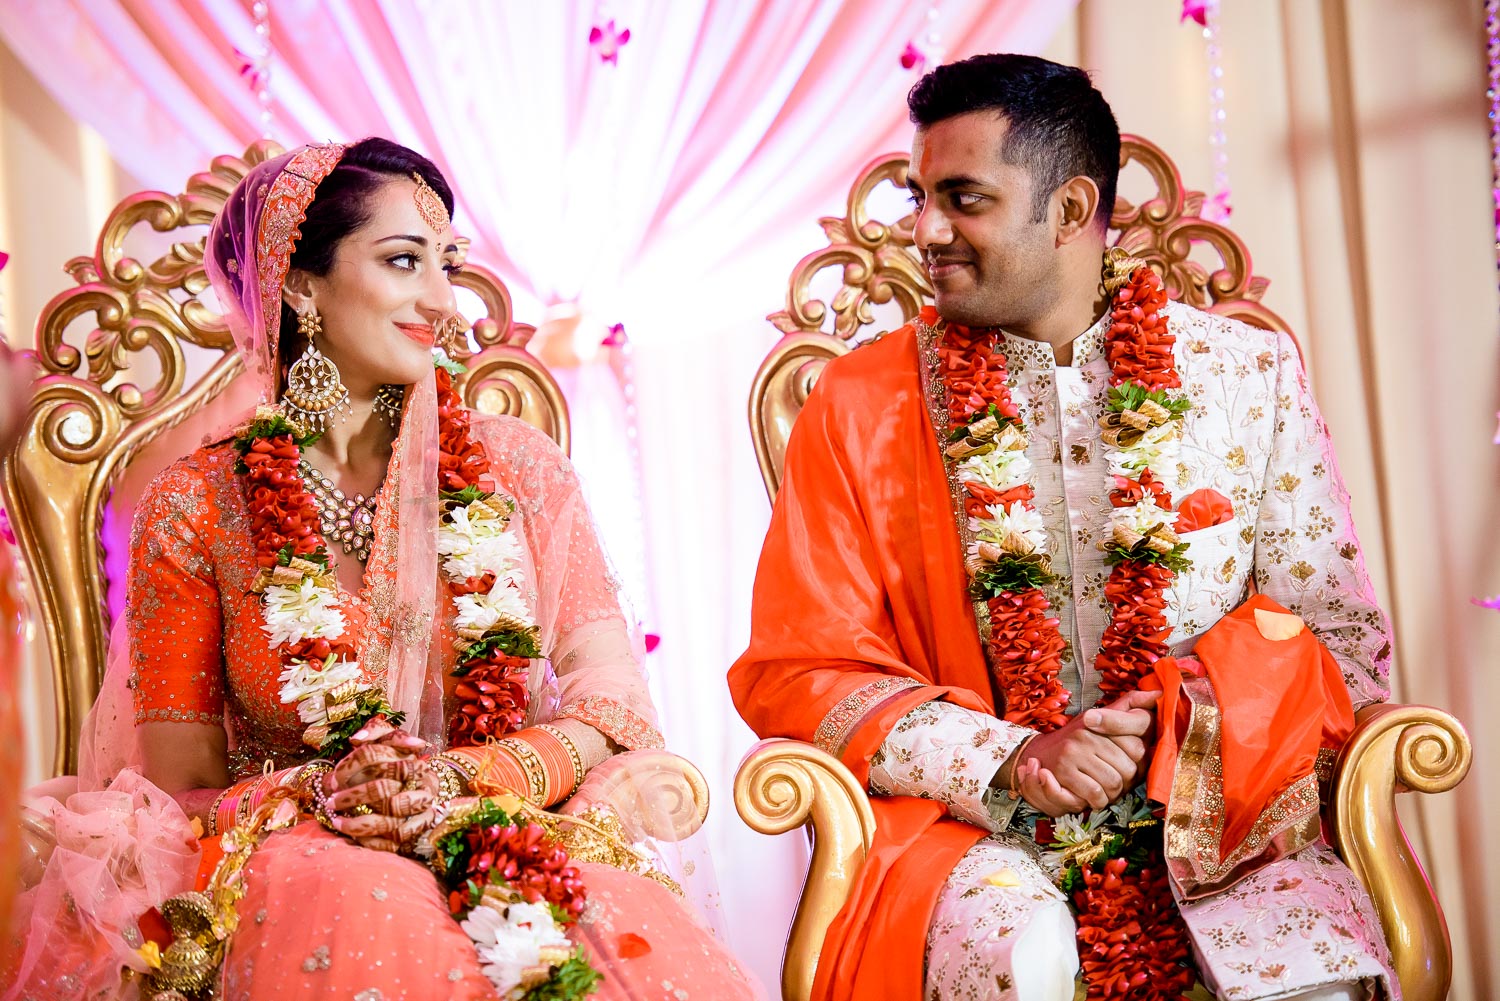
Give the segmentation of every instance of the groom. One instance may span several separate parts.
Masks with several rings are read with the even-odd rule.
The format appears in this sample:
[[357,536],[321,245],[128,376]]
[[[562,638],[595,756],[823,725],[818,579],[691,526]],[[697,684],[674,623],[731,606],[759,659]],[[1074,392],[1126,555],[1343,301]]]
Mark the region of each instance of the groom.
[[[832,926],[818,966],[817,999],[1072,998],[1081,941],[1092,949],[1084,970],[1094,987],[1133,969],[1132,997],[1175,996],[1197,979],[1227,998],[1364,998],[1368,987],[1398,990],[1368,896],[1318,834],[1318,778],[1359,707],[1385,698],[1391,643],[1350,522],[1349,500],[1292,338],[1169,302],[1141,261],[1102,265],[1121,143],[1111,108],[1081,70],[1023,55],[985,55],[935,69],[907,97],[915,132],[908,177],[918,245],[936,304],[907,326],[828,364],[796,423],[756,581],[750,647],[729,672],[737,708],[758,734],[806,739],[839,757],[871,792],[878,834],[851,898]],[[1080,828],[1046,819],[1110,807],[1121,832],[1157,831],[1145,868],[1095,852],[1043,859],[1036,842],[1082,838]],[[1053,880],[1064,865],[1084,873],[1065,896]],[[1265,698],[1280,699],[1276,732],[1266,732]],[[1094,908],[1079,934],[1073,910]],[[1150,807],[1140,800],[1150,764]]]

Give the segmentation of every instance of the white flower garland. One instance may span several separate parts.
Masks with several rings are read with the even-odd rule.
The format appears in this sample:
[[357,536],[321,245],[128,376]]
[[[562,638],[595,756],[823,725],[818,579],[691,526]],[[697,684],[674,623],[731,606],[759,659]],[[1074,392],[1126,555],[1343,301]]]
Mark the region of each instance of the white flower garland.
[[523,998],[534,981],[545,979],[552,966],[567,959],[574,947],[554,919],[546,904],[520,901],[502,905],[487,898],[459,924],[475,945],[482,971],[504,999],[518,1001]]
[[[996,548],[1021,556],[1031,553],[1047,554],[1048,536],[1042,517],[1028,501],[1021,500],[1011,504],[1009,512],[1003,504],[987,505],[985,516],[970,516],[967,525],[974,538],[968,549],[969,557],[994,562]],[[1030,439],[1019,425],[1011,424],[997,432],[994,449],[966,456],[955,465],[959,481],[977,483],[1001,493],[1029,484],[1033,467],[1025,452]]]
[[494,580],[489,591],[452,595],[456,627],[463,638],[475,642],[493,631],[524,632],[536,629],[535,619],[524,594],[523,546],[508,523],[516,507],[513,500],[488,492],[465,505],[453,505],[444,514],[439,524],[437,550],[442,559],[443,573],[450,582],[460,584],[492,573]]

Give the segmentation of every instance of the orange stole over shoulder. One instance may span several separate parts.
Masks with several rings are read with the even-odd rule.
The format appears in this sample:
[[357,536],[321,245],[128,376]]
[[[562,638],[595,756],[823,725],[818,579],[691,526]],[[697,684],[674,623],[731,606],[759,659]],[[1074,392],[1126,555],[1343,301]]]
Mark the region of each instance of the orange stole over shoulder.
[[1165,658],[1155,666],[1163,694],[1158,706],[1160,735],[1149,772],[1148,797],[1166,805],[1166,858],[1173,881],[1186,898],[1194,899],[1221,891],[1267,864],[1315,842],[1321,834],[1318,760],[1321,753],[1337,752],[1354,730],[1354,717],[1348,692],[1336,660],[1298,618],[1264,595],[1254,595],[1199,638],[1192,658]]
[[[839,756],[862,784],[867,782],[871,758],[900,718],[920,703],[940,699],[992,714],[995,710],[953,519],[949,487],[920,380],[916,331],[909,325],[828,364],[796,423],[755,584],[751,643],[729,673],[730,688],[742,716],[758,734],[811,741]],[[912,797],[873,797],[876,838],[850,900],[828,931],[812,996],[819,1001],[904,1001],[922,995],[925,939],[933,908],[948,873],[985,831],[945,817],[940,805]]]

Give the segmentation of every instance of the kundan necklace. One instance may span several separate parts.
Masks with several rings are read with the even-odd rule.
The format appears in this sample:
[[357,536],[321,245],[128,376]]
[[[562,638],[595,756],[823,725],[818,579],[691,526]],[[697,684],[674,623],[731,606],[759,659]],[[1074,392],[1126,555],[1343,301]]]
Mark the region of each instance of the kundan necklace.
[[[1065,724],[1069,693],[1060,680],[1064,640],[1042,588],[1053,580],[1043,519],[1035,508],[1026,432],[1007,385],[1008,373],[1000,333],[942,324],[935,344],[947,418],[944,453],[959,490],[971,595],[989,614],[988,657],[1009,721],[1047,733]],[[1100,673],[1101,702],[1140,687],[1156,661],[1169,654],[1165,591],[1185,566],[1187,545],[1177,538],[1169,484],[1177,478],[1182,418],[1191,405],[1182,394],[1164,308],[1167,296],[1158,276],[1144,263],[1114,248],[1105,255],[1102,283],[1112,302],[1104,349],[1112,381],[1100,427],[1112,478],[1110,536],[1100,544],[1113,568],[1104,591],[1112,614],[1094,665]],[[1162,859],[1160,822],[1127,797],[1115,828],[1098,840],[1099,850],[1066,855],[1061,881],[1078,914],[1078,941],[1089,997],[1175,998],[1193,984],[1186,933],[1170,894]],[[1051,825],[1038,824],[1038,840],[1054,848]]]
[[[264,407],[235,435],[259,572],[251,587],[261,597],[268,642],[282,655],[281,701],[296,708],[304,726],[303,741],[324,756],[337,757],[348,751],[348,738],[377,714],[399,726],[404,719],[365,674],[347,631],[323,530],[330,521],[342,533],[341,519],[319,504],[319,488],[331,493],[334,488],[304,461],[303,448],[316,437],[275,407]],[[457,662],[451,673],[465,680],[455,687],[456,708],[448,722],[448,746],[480,743],[519,730],[526,714],[528,662],[540,655],[538,630],[524,593],[523,548],[511,525],[515,502],[494,491],[488,454],[470,434],[470,421],[443,357],[436,373],[439,431],[438,483],[439,515],[437,550],[452,608]],[[359,537],[360,512],[352,512],[347,552]]]
[[362,563],[367,563],[373,535],[373,524],[380,488],[368,497],[358,493],[348,496],[304,457],[299,464],[299,470],[319,512],[322,531],[326,539],[340,543],[344,553],[353,555]]

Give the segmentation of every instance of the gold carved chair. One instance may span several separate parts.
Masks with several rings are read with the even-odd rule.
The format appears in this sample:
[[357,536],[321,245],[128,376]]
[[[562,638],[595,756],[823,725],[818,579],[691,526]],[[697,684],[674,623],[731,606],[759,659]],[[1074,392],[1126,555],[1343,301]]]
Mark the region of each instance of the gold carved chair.
[[[830,245],[801,259],[792,274],[786,308],[768,318],[784,334],[765,359],[752,385],[749,410],[753,440],[766,488],[774,502],[791,428],[826,362],[913,318],[932,291],[913,248],[913,215],[886,224],[873,217],[872,197],[886,181],[904,190],[908,157],[898,152],[871,161],[851,189],[845,217],[820,220]],[[1461,782],[1471,763],[1470,740],[1456,718],[1434,707],[1384,704],[1364,709],[1337,766],[1331,808],[1335,847],[1372,894],[1407,1001],[1438,1001],[1447,995],[1453,960],[1445,919],[1395,811],[1396,791],[1445,792]],[[873,837],[875,821],[865,792],[841,762],[811,744],[782,738],[756,743],[740,765],[734,788],[736,808],[749,826],[761,834],[778,834],[806,825],[813,845],[809,870],[788,938],[782,973],[784,1001],[807,1001],[828,927],[845,902]],[[1162,276],[1172,298],[1256,325],[1290,333],[1284,321],[1260,302],[1269,280],[1253,275],[1248,249],[1229,229],[1199,216],[1204,194],[1186,190],[1175,166],[1161,149],[1138,137],[1124,136],[1121,165],[1142,167],[1154,193],[1137,205],[1118,198],[1111,222],[1115,243],[1150,261]],[[879,327],[877,310],[891,322]]]
[[[54,296],[37,319],[34,352],[42,372],[20,440],[12,454],[0,456],[0,488],[35,593],[53,669],[57,737],[51,771],[58,776],[76,772],[80,726],[102,683],[108,635],[107,578],[101,540],[104,507],[118,479],[155,438],[201,413],[242,368],[228,328],[213,307],[203,266],[203,244],[208,225],[248,169],[284,151],[264,139],[249,146],[241,156],[217,156],[208,171],[191,176],[183,193],[141,192],[123,199],[106,220],[92,255],[76,257],[65,266],[76,285]],[[454,282],[474,295],[472,332],[478,351],[464,344],[452,353],[469,368],[459,383],[466,404],[481,411],[517,416],[550,435],[566,453],[570,444],[568,407],[557,381],[526,347],[536,328],[513,321],[510,294],[495,274],[469,261]],[[706,781],[692,764],[665,752],[635,752],[663,756],[645,793],[621,783],[619,798],[650,793],[680,835],[700,826],[708,804]],[[163,466],[177,455],[155,457]]]

